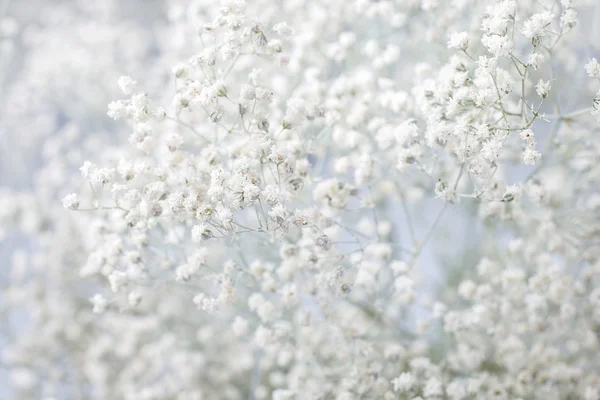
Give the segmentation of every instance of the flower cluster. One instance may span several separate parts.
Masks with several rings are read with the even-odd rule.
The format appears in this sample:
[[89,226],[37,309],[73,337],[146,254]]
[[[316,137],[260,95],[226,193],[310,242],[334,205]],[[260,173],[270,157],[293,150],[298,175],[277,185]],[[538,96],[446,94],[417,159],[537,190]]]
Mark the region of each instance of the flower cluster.
[[[543,0],[381,1],[356,0],[304,1],[237,0],[168,2],[158,12],[154,33],[121,69],[104,55],[108,71],[121,71],[103,84],[117,98],[101,111],[86,103],[99,135],[83,117],[43,138],[45,161],[32,190],[2,189],[0,222],[9,241],[24,236],[34,251],[13,253],[10,274],[0,291],[8,299],[0,314],[7,319],[6,350],[0,353],[0,370],[5,367],[13,392],[24,398],[209,399],[408,399],[412,400],[525,399],[600,399],[600,198],[598,194],[600,146],[598,127],[600,96],[588,90],[589,77],[600,83],[600,67],[583,38],[596,27],[580,15],[600,10],[594,1]],[[132,22],[113,21],[105,33],[112,48],[120,45],[116,31],[128,31]],[[126,12],[115,0],[106,20]],[[11,324],[24,311],[32,322]],[[95,65],[67,72],[94,71]],[[64,109],[79,105],[71,98]],[[91,72],[90,86],[99,79]]]

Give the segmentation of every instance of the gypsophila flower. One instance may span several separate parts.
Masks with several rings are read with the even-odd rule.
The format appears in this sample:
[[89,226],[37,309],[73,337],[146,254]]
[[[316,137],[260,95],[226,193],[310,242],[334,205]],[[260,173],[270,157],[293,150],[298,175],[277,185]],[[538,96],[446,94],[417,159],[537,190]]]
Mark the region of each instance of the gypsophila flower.
[[450,39],[448,43],[448,48],[453,49],[457,49],[465,51],[468,48],[469,42],[468,32],[456,32],[451,34]]
[[200,243],[211,238],[213,236],[212,232],[206,225],[202,224],[198,225],[194,225],[191,231],[192,239],[195,243]]
[[538,95],[542,98],[546,98],[548,95],[550,91],[551,87],[551,85],[549,81],[544,82],[541,78],[536,86],[536,91]]
[[427,381],[423,390],[423,395],[424,393],[425,398],[439,397],[443,396],[443,389],[442,382],[436,377],[430,377]]
[[411,374],[410,372],[403,372],[396,378],[392,380],[393,388],[394,392],[403,393],[409,392],[412,389],[416,382],[415,378]]
[[526,21],[524,25],[523,32],[524,36],[530,39],[547,35],[547,28],[551,23],[555,15],[548,12],[544,12],[542,13],[534,14],[530,19]]
[[564,11],[564,12],[561,16],[560,23],[561,21],[561,26],[569,28],[573,28],[577,23],[577,12],[572,9],[568,9]]
[[129,306],[134,308],[138,306],[141,302],[142,300],[142,296],[139,292],[135,291],[131,291],[128,295],[128,302]]
[[96,313],[103,313],[106,309],[108,302],[105,297],[100,294],[96,294],[90,298],[90,301],[93,305],[93,312]]
[[534,70],[538,70],[543,62],[545,58],[543,54],[534,52],[530,55],[528,59],[528,63]]
[[108,277],[109,283],[110,281],[111,290],[116,293],[120,291],[126,286],[127,282],[127,274],[121,271],[112,271]]
[[[72,396],[128,400],[315,399],[453,400],[484,399],[598,399],[600,302],[598,165],[600,145],[595,118],[600,122],[600,67],[594,58],[594,2],[518,0],[440,1],[303,0],[278,2],[257,0],[182,1],[104,0],[101,7],[90,2],[29,0],[26,14],[8,6],[0,19],[0,51],[10,63],[1,65],[6,103],[0,110],[5,151],[0,158],[0,231],[7,268],[0,278],[1,389],[17,398]],[[79,212],[56,212],[59,195],[65,208]]]
[[131,95],[133,92],[137,83],[137,81],[133,80],[131,77],[127,76],[121,76],[118,80],[118,85],[122,92],[126,95]]
[[482,38],[482,43],[487,47],[489,52],[491,53],[496,57],[500,57],[507,56],[510,52],[513,45],[512,41],[507,36],[491,35],[487,35]]
[[527,165],[535,165],[535,164],[541,157],[541,153],[535,151],[535,149],[529,147],[524,151],[523,155],[524,163]]
[[73,210],[77,210],[79,207],[80,203],[77,194],[73,193],[67,195],[62,199],[63,207],[66,209]]
[[585,66],[586,73],[587,73],[589,77],[594,78],[600,78],[600,65],[597,60],[596,58],[591,58],[587,64]]

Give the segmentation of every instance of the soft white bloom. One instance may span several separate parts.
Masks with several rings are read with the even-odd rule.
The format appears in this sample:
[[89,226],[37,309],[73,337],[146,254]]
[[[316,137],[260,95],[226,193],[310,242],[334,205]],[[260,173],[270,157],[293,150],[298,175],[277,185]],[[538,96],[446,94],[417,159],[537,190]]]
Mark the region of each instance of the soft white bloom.
[[63,207],[70,210],[77,210],[79,207],[80,203],[78,197],[76,193],[73,193],[66,195],[62,200]]
[[523,32],[524,36],[531,39],[535,37],[539,37],[547,35],[547,29],[551,23],[555,15],[548,12],[544,12],[542,13],[534,14],[530,19],[526,21],[524,25]]
[[573,28],[577,23],[577,13],[575,10],[571,9],[567,9],[561,16],[561,25],[568,28]]
[[393,388],[394,392],[403,393],[408,392],[412,389],[416,382],[416,380],[410,372],[403,372],[396,378],[392,380]]
[[589,77],[594,78],[600,78],[600,65],[597,60],[596,58],[591,58],[587,64],[585,65],[585,69]]
[[[598,399],[600,312],[597,167],[600,140],[591,115],[600,119],[600,67],[594,57],[593,2],[514,0],[474,1],[413,0],[409,1],[335,0],[181,2],[169,0],[159,6],[143,0],[89,2],[28,0],[28,13],[9,6],[0,21],[0,51],[10,62],[2,67],[6,105],[0,110],[5,151],[0,153],[0,222],[5,273],[0,274],[1,317],[20,317],[0,330],[2,349],[0,380],[6,375],[9,391],[15,398],[53,397],[82,390],[99,398],[134,399],[358,399]],[[143,93],[131,77],[119,77],[120,100],[109,103],[119,71],[126,71],[148,87]],[[585,71],[594,79],[580,80],[574,71],[586,64]],[[62,205],[88,212],[55,212]],[[589,15],[578,22],[573,6]]]
[[243,318],[239,316],[237,316],[233,322],[232,327],[234,334],[239,337],[244,337],[242,336],[248,335],[247,334],[249,330],[249,325],[248,321]]
[[137,83],[137,81],[133,80],[131,77],[127,76],[121,76],[118,80],[118,85],[122,92],[126,95],[131,95],[133,92]]
[[524,163],[527,165],[534,165],[541,157],[541,153],[538,152],[534,149],[529,147],[524,151],[523,155]]
[[128,295],[128,302],[129,306],[134,308],[136,307],[141,303],[142,299],[142,294],[136,291],[131,291]]
[[496,57],[500,57],[507,56],[510,52],[513,46],[512,42],[508,36],[490,35],[485,35],[482,39],[482,43],[487,47],[488,51]]
[[414,283],[410,278],[400,275],[402,276],[397,277],[394,281],[395,294],[398,301],[401,305],[405,305],[411,302],[414,297],[414,293],[413,289]]
[[103,313],[106,309],[108,302],[105,297],[100,294],[96,294],[89,299],[90,301],[93,305],[93,312],[96,313]]
[[442,382],[436,377],[430,377],[427,381],[423,390],[423,394],[425,398],[438,397],[443,396],[444,392]]
[[120,291],[126,286],[127,282],[127,274],[121,271],[112,271],[108,277],[109,282],[111,287],[111,290],[116,293]]
[[192,239],[195,243],[200,243],[211,238],[213,236],[212,232],[209,227],[203,224],[198,224],[200,225],[194,225],[191,231]]
[[545,58],[543,54],[535,52],[530,55],[528,59],[528,63],[534,70],[538,70],[543,62]]
[[468,47],[469,43],[469,36],[467,32],[455,32],[451,34],[450,39],[448,43],[448,48],[453,49],[457,49],[465,51]]
[[539,96],[543,98],[547,97],[550,91],[551,87],[551,83],[548,81],[543,81],[541,78],[536,86],[536,91]]

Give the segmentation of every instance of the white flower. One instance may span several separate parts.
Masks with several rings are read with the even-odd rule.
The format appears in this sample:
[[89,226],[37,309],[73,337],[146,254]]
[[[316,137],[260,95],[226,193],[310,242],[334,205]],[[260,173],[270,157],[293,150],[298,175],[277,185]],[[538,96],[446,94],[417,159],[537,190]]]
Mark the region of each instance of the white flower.
[[184,78],[188,76],[189,70],[189,64],[180,63],[178,64],[172,68],[172,71],[176,78]]
[[523,32],[524,36],[530,39],[543,36],[547,34],[546,29],[551,23],[555,15],[548,12],[544,12],[542,13],[534,14],[530,19],[526,21],[524,25]]
[[413,289],[414,283],[411,279],[403,275],[399,275],[394,281],[395,296],[398,301],[400,305],[405,305],[411,302],[414,297],[414,293]]
[[495,161],[499,156],[502,149],[502,142],[496,139],[497,138],[492,138],[482,144],[482,154],[484,158],[491,162]]
[[232,325],[232,329],[234,333],[237,337],[242,337],[246,336],[249,330],[249,325],[248,321],[238,315],[234,320]]
[[112,291],[116,293],[117,292],[121,291],[122,287],[123,289],[127,283],[127,275],[125,272],[114,270],[116,271],[111,272],[108,278],[111,288]]
[[105,297],[100,294],[96,294],[89,299],[90,301],[93,305],[93,312],[96,313],[103,313],[105,310],[108,304],[108,302]]
[[597,60],[596,58],[591,58],[587,64],[585,65],[585,69],[589,77],[594,78],[600,78],[600,65]]
[[535,52],[530,55],[528,59],[528,63],[534,70],[538,70],[543,62],[544,61],[544,57],[541,53],[537,53]]
[[66,209],[73,210],[77,210],[79,207],[80,203],[77,194],[73,193],[66,195],[62,200],[63,207]]
[[565,27],[570,28],[574,27],[577,23],[577,12],[572,9],[568,9],[562,14],[561,19],[561,26]]
[[118,85],[122,92],[126,95],[131,95],[133,92],[137,83],[137,81],[133,80],[131,77],[127,76],[121,76],[118,80]]
[[551,88],[551,83],[548,81],[544,82],[541,78],[536,86],[536,90],[538,95],[543,98],[546,98]]
[[468,47],[469,43],[469,37],[467,32],[455,32],[451,34],[450,39],[448,43],[448,48],[453,49],[457,49],[465,51]]
[[423,394],[426,398],[443,396],[443,388],[442,383],[439,379],[435,377],[430,377],[427,381],[423,390]]
[[109,102],[107,115],[114,120],[118,120],[127,117],[129,114],[129,108],[124,102],[120,101],[114,101],[110,103]]
[[205,225],[204,224],[200,224],[198,225],[194,225],[191,232],[192,238],[192,240],[196,243],[200,243],[213,237],[212,231]]
[[80,169],[82,176],[89,178],[91,175],[97,168],[94,164],[89,161],[85,161],[83,165]]
[[520,135],[521,139],[525,141],[530,146],[535,146],[535,141],[534,132],[530,129],[525,129],[521,131]]
[[416,381],[410,372],[403,372],[396,378],[392,380],[393,388],[394,392],[401,393],[409,392],[413,387],[415,385]]
[[135,291],[131,291],[128,295],[128,302],[129,306],[134,308],[138,306],[141,302],[142,298],[142,296],[139,292]]
[[487,48],[490,53],[494,54],[494,56],[499,57],[507,56],[512,49],[513,43],[508,36],[490,35],[486,35],[482,37],[482,42]]
[[530,148],[529,147],[524,151],[523,155],[524,163],[527,165],[535,165],[535,164],[541,157],[541,153],[540,153],[534,150],[536,149]]
[[309,217],[307,213],[301,210],[295,210],[294,213],[291,218],[291,222],[295,225],[299,227],[305,226],[308,225],[309,219]]

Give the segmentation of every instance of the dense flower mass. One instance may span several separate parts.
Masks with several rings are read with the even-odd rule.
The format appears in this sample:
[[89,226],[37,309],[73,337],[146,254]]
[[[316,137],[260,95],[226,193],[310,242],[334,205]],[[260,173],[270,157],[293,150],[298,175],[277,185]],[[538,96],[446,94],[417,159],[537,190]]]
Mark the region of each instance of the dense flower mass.
[[60,1],[23,0],[28,10],[13,2],[0,11],[0,52],[13,61],[0,64],[6,100],[0,114],[4,148],[0,151],[0,253],[7,261],[0,276],[0,383],[0,398],[21,399],[227,400],[246,399],[344,400],[363,399],[408,400],[600,400],[600,63],[600,4],[595,0],[270,0]]

